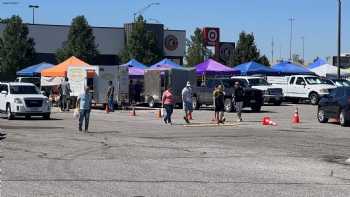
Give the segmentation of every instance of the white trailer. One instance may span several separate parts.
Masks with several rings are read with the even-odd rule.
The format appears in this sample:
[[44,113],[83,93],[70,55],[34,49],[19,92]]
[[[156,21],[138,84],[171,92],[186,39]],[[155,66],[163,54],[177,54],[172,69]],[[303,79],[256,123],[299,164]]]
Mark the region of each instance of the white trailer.
[[[108,82],[111,80],[115,88],[114,95],[115,104],[122,105],[126,105],[129,100],[129,84],[128,67],[124,66],[110,65],[112,66],[102,65],[97,66],[81,67],[72,67],[68,68],[67,76],[72,90],[71,96],[77,97],[84,91],[84,87],[88,86],[92,87],[93,95],[93,103],[98,104],[106,104],[106,96],[108,89]],[[88,72],[93,72],[93,77],[88,77]]]

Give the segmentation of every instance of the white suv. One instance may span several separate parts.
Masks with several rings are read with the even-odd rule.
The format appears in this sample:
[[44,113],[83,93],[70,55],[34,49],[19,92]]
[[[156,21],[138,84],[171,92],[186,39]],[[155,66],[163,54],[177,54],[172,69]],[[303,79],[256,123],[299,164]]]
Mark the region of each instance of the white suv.
[[34,84],[28,83],[13,82],[7,83],[0,83],[0,111],[7,114],[7,117],[9,120],[14,118],[16,116],[24,116],[29,119],[32,116],[41,116],[45,119],[50,119],[50,115],[51,111],[50,103],[47,97],[40,93],[38,89]]

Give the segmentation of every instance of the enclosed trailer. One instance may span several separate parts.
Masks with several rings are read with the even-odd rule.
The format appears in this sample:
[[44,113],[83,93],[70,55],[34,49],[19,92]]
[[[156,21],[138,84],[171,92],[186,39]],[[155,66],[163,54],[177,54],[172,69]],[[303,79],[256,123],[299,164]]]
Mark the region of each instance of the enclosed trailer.
[[[128,104],[129,98],[129,84],[128,67],[124,66],[120,66],[114,65],[110,66],[106,65],[98,65],[100,66],[78,67],[69,67],[67,74],[70,84],[72,91],[71,96],[78,96],[84,91],[84,87],[88,86],[92,88],[93,94],[93,103],[98,104],[106,104],[106,97],[108,89],[108,82],[111,80],[115,88],[114,94],[114,98],[115,104],[122,106]],[[95,73],[92,78],[88,78],[87,72],[93,72]]]
[[175,68],[156,68],[154,69],[146,69],[144,77],[144,89],[145,101],[151,108],[158,104],[161,104],[161,100],[162,94],[168,87],[171,87],[173,92],[173,97],[176,104],[181,104],[182,102],[181,94],[182,90],[186,85],[187,80],[192,84],[195,85],[196,78],[195,69]]

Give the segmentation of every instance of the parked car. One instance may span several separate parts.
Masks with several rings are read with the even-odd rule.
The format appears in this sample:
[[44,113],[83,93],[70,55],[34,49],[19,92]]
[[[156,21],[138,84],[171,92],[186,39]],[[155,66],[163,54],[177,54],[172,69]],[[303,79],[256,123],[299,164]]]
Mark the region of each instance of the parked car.
[[317,118],[320,123],[324,123],[328,122],[329,119],[333,118],[339,120],[340,124],[343,126],[349,126],[350,124],[350,87],[339,87],[337,88],[332,90],[330,94],[323,97],[321,99],[318,105],[318,113]]
[[283,93],[286,100],[290,100],[295,103],[297,103],[301,100],[310,100],[310,104],[317,105],[318,103],[320,98],[325,95],[329,94],[330,90],[336,88],[336,86],[334,85],[329,81],[321,78],[317,76],[309,75],[293,75],[289,77],[288,78],[287,83],[282,85],[282,84],[277,85],[283,89]]
[[7,114],[7,118],[10,120],[17,116],[24,116],[29,119],[32,116],[41,116],[45,119],[50,119],[50,115],[51,111],[50,102],[47,97],[43,95],[35,85],[31,83],[12,82],[8,83],[0,83],[0,111]]
[[240,79],[245,80],[249,87],[257,89],[262,90],[264,95],[264,102],[268,103],[272,103],[275,105],[281,105],[283,98],[283,93],[282,88],[276,86],[268,83],[265,79],[261,77],[245,76],[233,76],[235,77],[231,77],[231,79]]
[[232,79],[224,78],[217,78],[213,79],[208,79],[205,84],[203,82],[202,86],[194,87],[193,90],[193,109],[199,109],[201,105],[213,105],[213,91],[217,85],[224,85],[225,101],[225,111],[230,112],[235,110],[233,105],[234,101],[233,95],[234,89],[234,84],[238,81],[244,89],[245,93],[244,107],[251,107],[252,111],[259,112],[264,102],[263,91],[249,87],[247,81],[244,79],[236,78]]

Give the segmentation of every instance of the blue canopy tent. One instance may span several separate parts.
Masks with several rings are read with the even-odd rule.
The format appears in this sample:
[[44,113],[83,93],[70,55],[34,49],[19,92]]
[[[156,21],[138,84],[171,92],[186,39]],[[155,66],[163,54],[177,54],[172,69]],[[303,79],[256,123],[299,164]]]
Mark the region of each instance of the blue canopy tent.
[[145,69],[146,67],[147,66],[141,63],[135,59],[131,59],[130,61],[122,65],[125,66],[137,68]]
[[17,76],[28,77],[39,76],[41,75],[41,71],[46,69],[49,68],[53,67],[54,65],[49,63],[43,62],[42,63],[35,65],[30,66],[21,70],[16,72]]
[[151,66],[151,68],[157,68],[164,67],[165,64],[166,66],[166,68],[178,68],[182,67],[181,65],[177,64],[174,62],[166,58],[157,63]]
[[273,67],[272,65],[272,69],[276,70],[280,75],[285,75],[302,74],[311,74],[313,75],[314,73],[305,67],[304,67],[300,65],[294,64],[290,62],[286,61],[285,61],[274,65]]
[[148,68],[147,67],[147,66],[141,63],[135,59],[131,59],[130,61],[122,65],[123,66],[128,66],[128,71],[130,78],[143,78],[144,76],[144,69]]
[[241,75],[254,75],[258,74],[265,75],[277,75],[278,73],[279,72],[271,68],[261,64],[257,63],[253,61],[245,63],[239,65],[235,67],[234,68],[240,71]]
[[314,60],[314,62],[309,65],[308,68],[311,69],[318,67],[322,65],[323,65],[328,63],[324,60],[318,57]]

